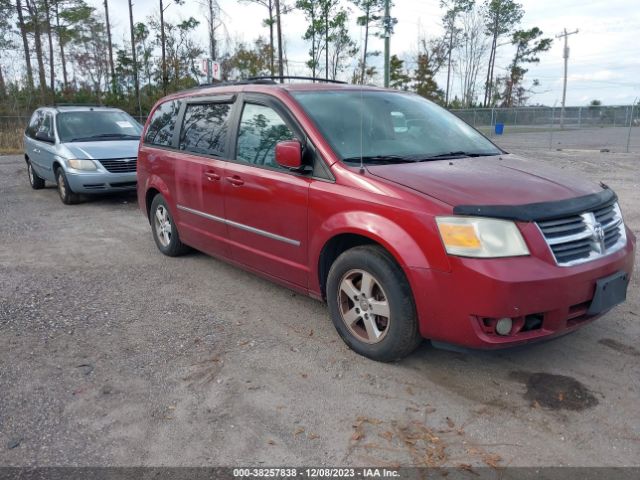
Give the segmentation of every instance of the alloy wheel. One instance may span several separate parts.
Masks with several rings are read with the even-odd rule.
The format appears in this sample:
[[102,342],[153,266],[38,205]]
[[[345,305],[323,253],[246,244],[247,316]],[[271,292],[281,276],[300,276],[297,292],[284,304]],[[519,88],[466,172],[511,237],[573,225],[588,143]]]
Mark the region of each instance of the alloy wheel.
[[64,199],[66,196],[66,187],[64,178],[62,172],[58,173],[57,179],[58,189],[60,197]]
[[355,269],[347,272],[340,281],[338,295],[338,303],[342,320],[353,335],[359,340],[365,343],[372,344],[378,343],[384,339],[388,331],[391,319],[388,298],[378,280],[370,273],[360,269]]
[[155,212],[154,218],[156,234],[160,243],[164,247],[168,247],[171,241],[172,229],[171,220],[167,208],[163,205],[158,205]]

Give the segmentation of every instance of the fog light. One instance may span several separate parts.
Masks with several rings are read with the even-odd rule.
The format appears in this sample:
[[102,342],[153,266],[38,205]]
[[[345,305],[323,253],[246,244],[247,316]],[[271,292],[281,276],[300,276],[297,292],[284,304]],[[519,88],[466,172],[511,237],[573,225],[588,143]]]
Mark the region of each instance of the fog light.
[[508,335],[511,331],[512,327],[512,319],[510,318],[500,318],[496,323],[495,329],[497,333],[498,334],[504,336]]

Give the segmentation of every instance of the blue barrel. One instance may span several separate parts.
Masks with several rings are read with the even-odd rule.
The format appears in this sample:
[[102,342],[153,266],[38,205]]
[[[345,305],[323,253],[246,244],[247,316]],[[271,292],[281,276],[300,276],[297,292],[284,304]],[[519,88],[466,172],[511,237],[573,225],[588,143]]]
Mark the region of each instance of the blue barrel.
[[498,135],[502,135],[504,131],[504,124],[502,123],[496,123],[495,126],[495,134]]

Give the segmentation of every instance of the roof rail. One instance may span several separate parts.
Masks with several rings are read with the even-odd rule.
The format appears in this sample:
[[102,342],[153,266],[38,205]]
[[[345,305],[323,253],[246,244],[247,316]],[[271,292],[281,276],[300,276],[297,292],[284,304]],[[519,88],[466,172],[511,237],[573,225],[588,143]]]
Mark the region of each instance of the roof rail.
[[250,77],[245,80],[257,83],[258,81],[267,80],[275,81],[278,80],[306,80],[321,83],[325,83],[346,84],[347,82],[325,78],[312,77],[304,76],[260,76],[256,77]]
[[103,104],[87,103],[76,103],[68,102],[70,103],[60,102],[56,102],[52,105],[55,107],[76,107],[80,106],[85,107],[103,107],[108,106]]
[[310,77],[304,76],[258,76],[252,77],[228,81],[218,81],[211,83],[200,84],[186,90],[195,90],[207,88],[218,87],[256,84],[271,85],[275,85],[279,83],[276,80],[284,81],[282,80],[304,80],[322,83],[346,84],[347,82],[325,78]]
[[241,79],[229,81],[216,81],[212,83],[206,83],[197,85],[186,90],[194,90],[207,88],[218,87],[230,86],[252,84],[276,84],[276,82],[272,80],[268,79],[260,79],[256,78],[255,80],[251,79]]

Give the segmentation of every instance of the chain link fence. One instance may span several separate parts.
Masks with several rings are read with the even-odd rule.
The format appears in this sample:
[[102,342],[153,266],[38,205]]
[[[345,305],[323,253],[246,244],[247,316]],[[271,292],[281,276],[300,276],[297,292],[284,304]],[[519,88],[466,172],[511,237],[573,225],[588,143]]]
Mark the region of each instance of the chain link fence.
[[490,137],[497,143],[507,149],[514,148],[530,149],[534,148],[555,149],[582,149],[621,152],[640,152],[640,106],[626,105],[628,106],[605,106],[565,107],[564,115],[559,107],[478,108],[474,109],[452,109],[453,113]]
[[[640,153],[640,106],[605,106],[567,107],[563,116],[560,108],[540,107],[455,109],[450,111],[488,136],[505,149],[581,149]],[[20,152],[22,148],[22,136],[29,119],[27,115],[0,116],[0,154]],[[143,125],[147,117],[135,117]]]

